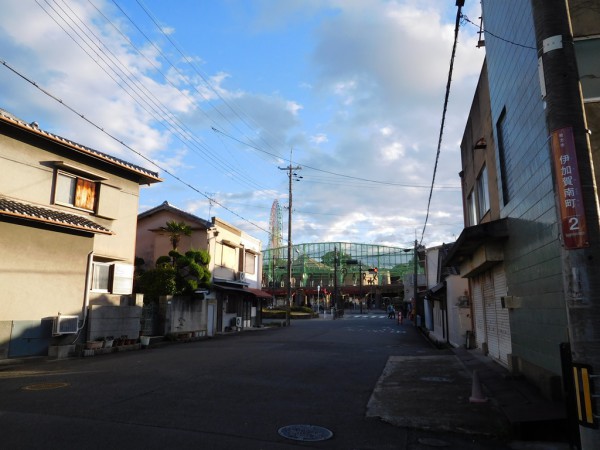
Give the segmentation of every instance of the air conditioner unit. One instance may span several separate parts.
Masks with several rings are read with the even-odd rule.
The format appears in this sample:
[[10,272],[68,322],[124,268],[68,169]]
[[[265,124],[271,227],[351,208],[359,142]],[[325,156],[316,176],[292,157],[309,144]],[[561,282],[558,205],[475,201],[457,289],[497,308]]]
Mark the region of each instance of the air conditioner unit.
[[236,318],[236,326],[237,328],[241,328],[243,323],[242,321],[242,317],[238,316]]
[[240,281],[245,281],[246,276],[245,272],[239,272],[238,277]]
[[66,334],[74,334],[78,332],[78,326],[79,316],[60,315],[53,318],[53,325],[52,332],[53,336],[56,336]]

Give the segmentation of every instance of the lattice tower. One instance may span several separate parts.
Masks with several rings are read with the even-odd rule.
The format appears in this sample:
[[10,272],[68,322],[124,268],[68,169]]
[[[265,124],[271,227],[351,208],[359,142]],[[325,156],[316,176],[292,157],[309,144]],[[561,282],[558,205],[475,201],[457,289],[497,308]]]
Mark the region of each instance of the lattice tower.
[[272,205],[270,217],[270,233],[269,244],[268,248],[273,249],[278,248],[283,246],[282,231],[282,218],[281,207],[278,201],[279,200],[275,200]]

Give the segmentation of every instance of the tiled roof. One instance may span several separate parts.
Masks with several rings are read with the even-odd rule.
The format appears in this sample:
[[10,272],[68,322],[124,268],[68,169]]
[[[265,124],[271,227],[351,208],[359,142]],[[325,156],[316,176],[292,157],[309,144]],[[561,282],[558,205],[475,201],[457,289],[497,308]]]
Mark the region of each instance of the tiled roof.
[[161,211],[169,211],[179,215],[185,217],[189,220],[200,224],[207,228],[212,227],[212,223],[206,220],[192,214],[174,206],[168,203],[168,201],[164,201],[163,203],[155,207],[143,212],[138,215],[138,220],[154,214]]
[[140,175],[145,183],[153,183],[163,181],[157,173],[115,157],[82,145],[44,130],[40,129],[36,122],[29,124],[4,110],[0,109],[0,120],[41,136],[52,141],[57,142],[79,153],[85,154],[104,161]]
[[0,216],[14,217],[48,224],[63,227],[94,233],[107,234],[113,234],[110,230],[82,216],[31,204],[15,200],[0,196]]

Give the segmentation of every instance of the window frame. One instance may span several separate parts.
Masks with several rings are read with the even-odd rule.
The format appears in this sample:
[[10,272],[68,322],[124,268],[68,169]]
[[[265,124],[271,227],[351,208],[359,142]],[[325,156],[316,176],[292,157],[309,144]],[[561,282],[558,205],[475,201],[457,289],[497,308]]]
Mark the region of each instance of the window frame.
[[[57,169],[56,171],[54,191],[54,203],[60,205],[88,212],[95,213],[97,209],[99,196],[99,181],[63,170]],[[87,195],[82,195],[87,191],[91,191],[91,200],[87,198]],[[68,186],[68,192],[63,188]],[[68,180],[66,183],[61,180]]]
[[471,189],[466,199],[467,226],[473,226],[478,224],[477,208],[477,204],[475,194],[475,189]]
[[253,252],[247,251],[245,251],[244,258],[244,272],[248,274],[254,275],[256,273],[257,269],[257,257],[258,255]]
[[[97,261],[93,261],[92,266],[92,276],[90,288],[91,291],[96,292],[110,293],[111,285],[111,263],[107,262]],[[98,275],[104,276],[99,272],[100,267],[106,271],[105,278],[106,286],[97,284],[98,279]],[[99,277],[101,281],[105,280],[101,277]]]
[[485,216],[490,209],[489,183],[487,166],[484,164],[476,180],[477,204],[477,211],[479,222]]

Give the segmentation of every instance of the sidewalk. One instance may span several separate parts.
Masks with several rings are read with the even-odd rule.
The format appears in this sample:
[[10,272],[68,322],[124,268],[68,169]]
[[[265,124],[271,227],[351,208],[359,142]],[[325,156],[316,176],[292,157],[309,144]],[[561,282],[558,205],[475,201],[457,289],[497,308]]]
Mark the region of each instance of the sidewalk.
[[[396,426],[443,432],[450,432],[493,437],[513,443],[507,448],[569,449],[568,438],[566,431],[566,412],[562,404],[546,400],[526,380],[510,378],[506,369],[481,354],[480,350],[468,350],[464,348],[452,348],[421,356],[394,356],[390,357],[368,403],[366,416],[375,417]],[[404,325],[407,333],[421,334],[415,326]],[[474,372],[480,383],[474,382]],[[471,397],[480,402],[470,401]]]

